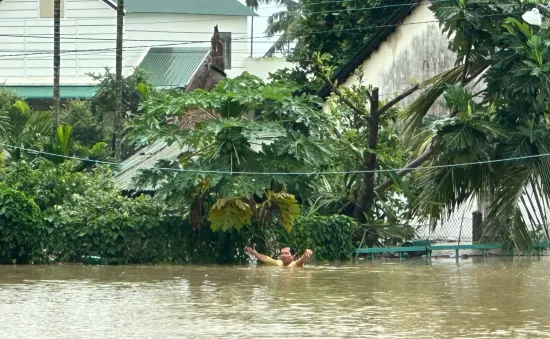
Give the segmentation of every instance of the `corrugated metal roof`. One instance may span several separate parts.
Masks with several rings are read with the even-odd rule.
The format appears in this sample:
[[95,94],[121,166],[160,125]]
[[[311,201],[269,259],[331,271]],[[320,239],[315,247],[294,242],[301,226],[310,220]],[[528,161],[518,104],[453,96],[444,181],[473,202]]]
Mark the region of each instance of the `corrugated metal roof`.
[[159,187],[137,187],[136,182],[137,179],[143,169],[148,169],[157,166],[157,162],[160,160],[174,160],[188,148],[182,148],[179,144],[175,143],[169,146],[164,140],[158,140],[152,144],[139,150],[138,152],[121,163],[119,171],[116,173],[114,179],[121,189],[126,191],[135,190],[152,191],[157,189]]
[[[126,13],[161,13],[184,14],[211,15],[244,16],[258,16],[252,10],[241,3],[237,0],[154,0],[127,0],[124,5]],[[116,4],[116,0],[111,1]]]
[[198,68],[209,54],[209,48],[151,48],[138,67],[148,72],[150,82],[157,87],[185,87]]

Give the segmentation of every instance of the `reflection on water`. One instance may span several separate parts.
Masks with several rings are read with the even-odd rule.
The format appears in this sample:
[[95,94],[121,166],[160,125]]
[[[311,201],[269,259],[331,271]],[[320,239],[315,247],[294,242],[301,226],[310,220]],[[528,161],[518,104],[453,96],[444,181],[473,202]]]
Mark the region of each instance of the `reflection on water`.
[[250,338],[283,337],[469,338],[511,337],[516,338],[550,337],[550,281],[547,276],[550,269],[550,259],[513,258],[497,259],[463,260],[458,264],[451,260],[434,260],[430,266],[420,261],[380,262],[338,265],[311,265],[303,269],[285,269],[280,267],[250,266],[230,267],[226,266],[98,267],[68,266],[35,267],[11,266],[0,267],[0,338],[208,338],[227,337]]

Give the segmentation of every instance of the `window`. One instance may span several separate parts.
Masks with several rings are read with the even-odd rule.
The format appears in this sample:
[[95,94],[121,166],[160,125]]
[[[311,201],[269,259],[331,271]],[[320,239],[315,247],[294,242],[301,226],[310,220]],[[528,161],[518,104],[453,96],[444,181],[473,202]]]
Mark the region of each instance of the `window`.
[[[39,0],[40,7],[39,12],[39,17],[42,18],[53,18],[54,16],[54,0]],[[64,17],[64,0],[60,0],[61,6],[61,17]]]
[[220,32],[221,41],[223,45],[224,66],[226,70],[231,69],[231,32]]

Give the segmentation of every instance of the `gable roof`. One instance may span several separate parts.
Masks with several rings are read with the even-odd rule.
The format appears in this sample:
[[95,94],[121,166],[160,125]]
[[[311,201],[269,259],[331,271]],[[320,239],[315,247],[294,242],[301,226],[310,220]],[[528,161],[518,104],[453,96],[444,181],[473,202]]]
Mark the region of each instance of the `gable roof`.
[[[241,3],[237,0],[130,0],[125,2],[124,7],[126,13],[158,13],[181,14],[210,15],[241,16],[257,16],[257,14],[249,8]],[[116,5],[117,0],[104,0],[112,3]]]
[[[396,28],[419,4],[420,0],[409,0],[411,6],[399,6],[397,10],[380,26],[381,28],[371,36],[349,60],[349,61],[338,69],[333,75],[331,79],[333,83],[338,82],[338,84],[345,82],[348,77],[374,52],[378,49],[379,45],[383,42],[394,32]],[[330,95],[331,91],[328,85],[324,84],[316,94],[324,99],[325,99]]]
[[151,48],[146,55],[138,67],[148,72],[149,80],[154,86],[161,88],[185,88],[197,70],[210,53],[210,48],[200,48],[187,47],[183,48]]

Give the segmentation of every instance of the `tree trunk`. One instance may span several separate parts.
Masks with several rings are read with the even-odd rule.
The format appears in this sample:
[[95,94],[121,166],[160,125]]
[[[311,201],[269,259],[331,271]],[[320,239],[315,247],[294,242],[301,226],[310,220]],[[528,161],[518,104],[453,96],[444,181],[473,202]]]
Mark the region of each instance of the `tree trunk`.
[[368,118],[369,135],[368,136],[368,148],[366,157],[364,159],[363,170],[366,171],[363,175],[363,188],[357,204],[354,210],[353,216],[356,220],[363,221],[365,220],[364,214],[372,207],[375,198],[374,183],[375,170],[377,166],[377,158],[376,151],[378,143],[379,123],[380,116],[382,112],[379,108],[379,89],[375,87],[369,96],[370,102],[370,112]]
[[60,41],[60,29],[61,7],[61,0],[54,0],[54,73],[53,96],[53,107],[55,118],[56,127],[59,125],[60,107]]
[[123,89],[122,76],[122,67],[123,45],[124,17],[124,0],[117,0],[117,29],[116,52],[116,96],[114,124],[114,131],[115,155],[117,159],[120,159],[122,155],[122,134],[123,106],[123,97],[122,93]]

